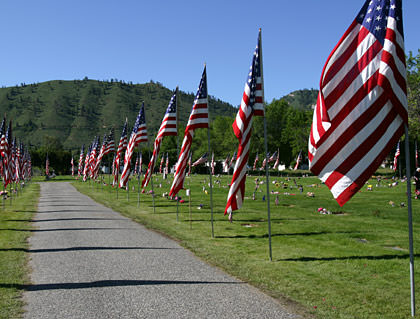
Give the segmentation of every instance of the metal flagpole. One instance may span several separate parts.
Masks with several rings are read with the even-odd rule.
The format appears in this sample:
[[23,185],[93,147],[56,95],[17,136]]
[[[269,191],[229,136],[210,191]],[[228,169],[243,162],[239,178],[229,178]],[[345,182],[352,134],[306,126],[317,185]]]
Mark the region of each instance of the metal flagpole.
[[191,178],[189,175],[189,188],[188,192],[189,200],[189,215],[190,227],[190,231],[192,228],[192,218],[191,201]]
[[[209,166],[209,172],[210,192],[210,198],[211,218],[211,233],[213,239],[214,237],[214,227],[213,208],[213,196],[212,189],[213,191],[212,179],[212,175],[211,162],[208,161]],[[210,153],[211,148],[210,143],[210,125],[209,123],[207,132],[208,138],[208,154],[209,158],[211,155],[211,151]],[[207,73],[206,75],[206,89],[207,95],[208,97],[207,78]],[[208,118],[210,118],[209,111],[208,109]],[[206,68],[206,63],[205,66]]]
[[[178,101],[178,97],[179,99],[178,92],[178,85],[176,88],[176,106],[177,124],[177,133],[176,137],[177,147],[177,158],[179,158],[179,136],[178,132],[179,124],[179,118]],[[177,199],[176,214],[176,220],[178,223],[179,219],[179,195],[177,195]]]
[[413,241],[413,236],[412,213],[411,190],[411,172],[410,161],[409,142],[408,127],[409,126],[405,125],[405,143],[406,165],[407,188],[408,216],[408,220],[409,242],[410,266],[410,276],[411,298],[411,314],[413,318],[415,315],[415,293],[414,270],[414,264]]
[[[138,196],[137,207],[141,206],[140,205],[140,182],[141,170],[141,166],[140,168],[139,166],[138,171],[139,169],[137,178],[138,180]],[[140,161],[140,151],[138,151],[138,156]]]
[[[266,197],[267,203],[268,228],[269,246],[269,258],[272,262],[272,255],[271,232],[271,228],[270,205],[269,178],[268,163],[268,156],[267,133],[267,127],[265,111],[265,106],[264,108],[264,140],[265,150],[266,166],[265,164],[266,171],[266,175],[267,193]],[[264,95],[264,84],[263,69],[262,46],[261,27],[259,30],[259,52],[260,60],[261,66],[260,64],[262,87],[262,97],[263,105],[265,104]]]
[[[152,194],[153,206],[153,211],[155,214],[155,203],[154,194],[153,177],[153,173],[154,167],[151,167],[151,173],[150,171],[151,176],[150,180],[151,182],[152,192],[151,196]],[[149,164],[150,162],[151,157],[150,154],[150,148],[149,150]]]

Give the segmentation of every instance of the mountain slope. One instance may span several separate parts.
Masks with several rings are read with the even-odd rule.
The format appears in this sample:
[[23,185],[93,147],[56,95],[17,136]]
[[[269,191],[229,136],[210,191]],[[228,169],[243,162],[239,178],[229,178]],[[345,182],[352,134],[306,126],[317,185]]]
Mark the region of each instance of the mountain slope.
[[[113,81],[100,81],[86,79],[82,80],[64,81],[59,80],[0,89],[0,114],[6,114],[8,120],[12,119],[13,123],[14,135],[27,144],[37,146],[41,145],[46,135],[56,137],[66,149],[78,149],[82,143],[90,143],[96,134],[108,133],[111,127],[115,128],[115,138],[119,139],[125,118],[128,118],[129,127],[133,125],[141,104],[144,100],[145,105],[147,126],[152,141],[160,124],[172,94],[172,91],[164,87],[159,83],[150,82],[145,84],[131,84]],[[233,116],[237,110],[229,104],[213,98],[209,98],[210,118],[218,116]],[[185,125],[191,110],[194,96],[180,91],[178,102],[180,125]]]

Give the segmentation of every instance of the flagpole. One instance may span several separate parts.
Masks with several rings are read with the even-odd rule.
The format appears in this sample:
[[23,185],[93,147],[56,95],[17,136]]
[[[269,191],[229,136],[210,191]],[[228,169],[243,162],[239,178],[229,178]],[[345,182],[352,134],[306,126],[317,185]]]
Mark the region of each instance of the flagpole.
[[[138,170],[138,175],[137,180],[138,178],[138,197],[137,206],[139,209],[140,203],[140,179],[141,171],[141,167],[138,168],[139,172]],[[140,151],[138,151],[138,152],[139,162],[140,160]]]
[[[177,158],[179,158],[179,136],[178,131],[179,125],[179,121],[178,98],[178,85],[176,88],[176,104],[177,128],[176,143],[177,141]],[[176,214],[176,220],[178,223],[179,219],[179,195],[177,195],[177,199]]]
[[[213,196],[212,177],[212,173],[211,162],[207,162],[209,163],[209,172],[210,192],[210,198],[211,218],[211,233],[213,239],[214,237],[214,227],[213,208]],[[207,128],[208,128],[207,132],[208,138],[208,155],[210,158],[211,151],[210,153],[211,148],[210,143],[210,123],[209,123]],[[206,89],[207,95],[208,97],[207,78],[207,73],[206,75]],[[208,117],[210,121],[210,116],[209,107],[208,109]],[[205,67],[206,69],[206,65],[205,63]]]
[[[267,132],[267,126],[266,115],[265,113],[266,111],[264,106],[264,144],[265,148],[266,166],[265,165],[266,171],[266,175],[267,193],[266,197],[267,203],[268,228],[269,246],[269,258],[272,262],[272,254],[271,231],[271,227],[270,206],[270,202],[269,181],[268,158]],[[261,27],[259,30],[259,41],[260,39],[259,48],[259,53],[261,66],[260,67],[261,71],[262,91],[262,99],[263,105],[265,105],[264,90],[263,64],[262,49],[262,44]]]
[[413,241],[413,236],[412,213],[411,188],[411,170],[410,163],[409,140],[408,127],[406,123],[405,128],[405,142],[406,164],[407,190],[408,223],[409,239],[410,268],[410,276],[411,298],[411,314],[413,318],[415,315],[415,292],[414,269],[414,264]]

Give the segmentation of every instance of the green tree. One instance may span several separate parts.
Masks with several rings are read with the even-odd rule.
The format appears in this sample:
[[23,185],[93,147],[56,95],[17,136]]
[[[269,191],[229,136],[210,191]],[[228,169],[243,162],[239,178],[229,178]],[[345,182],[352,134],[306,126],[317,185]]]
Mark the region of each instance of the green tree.
[[415,57],[410,50],[407,60],[407,93],[408,101],[409,121],[410,135],[417,140],[420,136],[420,49]]

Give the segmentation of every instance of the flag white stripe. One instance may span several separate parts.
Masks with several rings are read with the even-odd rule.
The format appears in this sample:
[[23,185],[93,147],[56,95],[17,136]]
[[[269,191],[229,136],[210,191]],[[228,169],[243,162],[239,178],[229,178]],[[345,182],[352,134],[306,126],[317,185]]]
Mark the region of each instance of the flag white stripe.
[[342,42],[338,48],[335,51],[328,61],[328,64],[326,65],[324,73],[322,78],[322,82],[324,82],[326,76],[333,63],[345,52],[346,52],[349,46],[355,39],[359,34],[359,33],[363,26],[359,25],[356,25],[353,29]]
[[[324,84],[323,90],[324,96],[328,95],[335,89],[337,85],[339,85],[348,74],[348,73],[359,61],[360,57],[364,55],[372,46],[377,40],[374,36],[369,34],[360,44],[352,55],[347,61],[340,69],[335,75],[328,83]],[[328,72],[328,70],[325,71]]]
[[382,135],[380,140],[370,150],[357,164],[353,166],[351,170],[336,183],[331,189],[331,191],[334,197],[335,198],[339,197],[341,193],[357,179],[367,168],[379,154],[387,144],[387,143],[392,137],[401,125],[403,122],[401,117],[397,116],[388,128],[386,132]]
[[[340,151],[335,154],[331,154],[332,157],[328,163],[318,175],[323,176],[328,172],[336,170],[343,162],[347,158],[357,150],[361,144],[375,132],[384,120],[392,108],[392,104],[388,103],[376,114],[377,115],[362,128],[346,145],[342,145]],[[358,119],[348,119],[350,117],[346,117],[347,125],[352,122],[356,121]],[[329,151],[324,144],[317,150],[323,149],[324,153]],[[325,182],[324,176],[320,178]],[[335,133],[334,136],[338,136]],[[342,133],[346,134],[345,132]]]
[[328,111],[329,119],[330,117],[331,122],[335,117],[343,108],[354,95],[354,93],[358,91],[369,79],[379,68],[380,64],[380,55],[378,54],[367,66],[364,70],[361,71],[359,76],[356,77],[353,81],[347,88],[340,97],[331,107]]
[[343,135],[348,128],[351,127],[352,123],[362,116],[367,109],[372,105],[383,92],[383,90],[381,87],[377,86],[361,101],[335,129],[333,134],[332,134],[320,145],[318,147],[316,151],[318,156],[312,160],[311,167],[317,163],[317,160],[324,156],[324,154],[328,152],[330,147],[334,144],[338,137]]

